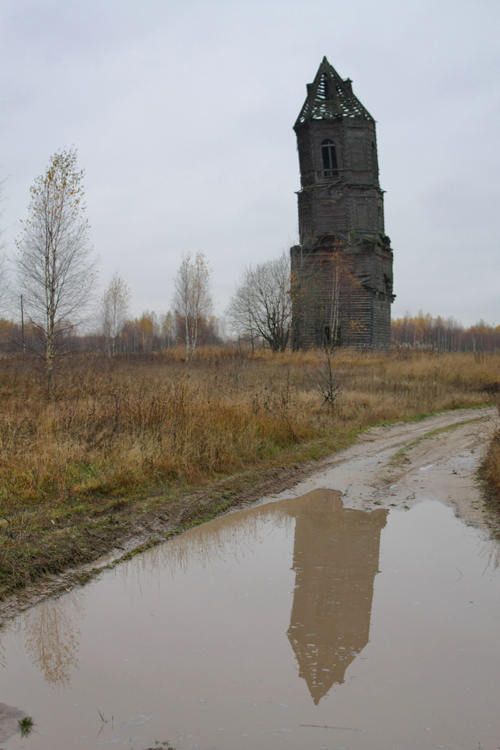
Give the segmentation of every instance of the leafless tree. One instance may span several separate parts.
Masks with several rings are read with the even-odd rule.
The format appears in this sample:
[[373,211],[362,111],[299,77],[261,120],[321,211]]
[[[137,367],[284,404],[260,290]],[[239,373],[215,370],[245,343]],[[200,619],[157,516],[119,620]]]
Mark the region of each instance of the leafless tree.
[[21,234],[17,241],[17,254],[16,261],[19,274],[20,290],[23,296],[25,314],[38,333],[42,341],[47,389],[51,390],[55,359],[65,336],[82,320],[90,299],[95,277],[95,268],[89,236],[89,227],[85,214],[83,180],[84,172],[77,169],[77,154],[75,149],[59,151],[52,156],[45,173],[36,178],[30,190],[31,200],[28,210],[29,218],[23,222]]
[[5,255],[1,251],[2,249],[0,244],[0,315],[4,314],[5,311],[8,305],[8,297],[7,293],[8,291]]
[[160,316],[160,325],[161,347],[163,349],[171,348],[170,347],[175,338],[175,320],[171,311],[166,311],[168,312]]
[[351,315],[351,301],[360,286],[360,282],[352,271],[352,259],[344,250],[341,242],[336,242],[333,248],[317,248],[312,252],[292,256],[293,298],[294,347],[300,346],[304,328],[308,328],[310,334],[313,330],[317,345],[322,345],[326,351],[333,352],[342,342],[342,337],[347,343],[354,334],[364,332],[364,326]]
[[197,253],[194,259],[190,253],[184,257],[176,277],[173,305],[177,319],[181,322],[185,333],[186,362],[193,358],[197,343],[200,323],[208,319],[212,311],[213,305],[210,288],[210,274],[204,253]]
[[342,247],[339,243],[338,249],[322,262],[327,266],[325,276],[326,281],[325,290],[324,310],[323,317],[325,329],[329,334],[325,336],[324,346],[327,351],[332,352],[341,342],[340,328],[342,318],[347,322],[349,331],[353,333],[357,328],[362,329],[360,322],[353,319],[349,314],[348,305],[349,298],[360,284],[352,272],[349,258],[342,253]]
[[102,331],[105,337],[107,354],[111,357],[115,357],[117,345],[127,318],[131,297],[131,292],[130,288],[121,277],[115,274],[109,284],[103,296],[101,303],[101,313]]
[[269,345],[273,351],[284,351],[289,343],[291,320],[291,289],[290,264],[287,252],[283,253],[279,258],[245,269],[242,279],[230,301],[227,312],[228,319],[239,335],[248,337],[253,340],[257,336],[262,337]]
[[[0,314],[4,314],[9,302],[8,297],[7,268],[7,264],[6,257],[4,252],[5,248],[5,244],[3,240],[4,227],[3,224],[0,228]],[[0,203],[4,200],[3,191],[4,180],[0,180]],[[4,212],[0,209],[0,218]]]
[[314,390],[322,397],[322,406],[327,406],[331,411],[335,409],[337,400],[340,395],[343,385],[344,379],[339,376],[334,366],[334,352],[326,347],[323,353],[323,361],[310,374],[310,380]]

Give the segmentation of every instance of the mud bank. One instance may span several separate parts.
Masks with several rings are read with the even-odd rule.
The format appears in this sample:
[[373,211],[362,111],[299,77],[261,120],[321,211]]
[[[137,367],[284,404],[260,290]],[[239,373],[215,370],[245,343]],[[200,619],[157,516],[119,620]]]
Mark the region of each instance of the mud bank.
[[410,508],[430,496],[446,505],[453,507],[455,514],[470,524],[487,529],[494,523],[488,513],[477,474],[479,467],[498,422],[497,412],[493,407],[479,410],[462,410],[440,414],[420,421],[373,428],[361,435],[355,445],[332,456],[312,475],[283,494],[272,494],[271,499],[298,496],[321,486],[330,486],[341,490],[344,507],[371,511],[372,506]]
[[167,517],[153,513],[139,517],[135,531],[118,539],[115,548],[107,555],[91,563],[55,576],[50,576],[0,602],[0,619],[9,619],[48,597],[60,594],[93,578],[102,570],[147,548],[161,543],[202,520],[255,504],[288,497],[297,497],[321,486],[331,486],[341,490],[344,507],[365,510],[394,507],[409,508],[425,499],[431,486],[434,497],[454,508],[455,513],[470,523],[485,528],[492,523],[487,512],[476,473],[498,422],[497,412],[492,406],[481,409],[467,409],[444,413],[416,422],[410,422],[372,428],[360,436],[355,444],[324,459],[284,468],[277,467],[254,475],[251,482],[243,476],[222,482],[227,499],[221,502],[221,485],[214,485],[183,500]]

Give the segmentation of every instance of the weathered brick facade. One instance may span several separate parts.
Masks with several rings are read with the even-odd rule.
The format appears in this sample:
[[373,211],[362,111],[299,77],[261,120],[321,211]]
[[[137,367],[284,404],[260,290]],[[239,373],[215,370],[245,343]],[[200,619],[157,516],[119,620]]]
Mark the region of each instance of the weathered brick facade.
[[345,82],[324,57],[313,83],[308,85],[308,95],[294,127],[297,137],[301,177],[301,188],[298,199],[300,245],[291,248],[291,259],[294,303],[293,314],[293,343],[296,348],[340,344],[384,349],[390,345],[390,307],[393,300],[392,250],[384,229],[383,193],[379,184],[375,121],[355,96],[349,78]]

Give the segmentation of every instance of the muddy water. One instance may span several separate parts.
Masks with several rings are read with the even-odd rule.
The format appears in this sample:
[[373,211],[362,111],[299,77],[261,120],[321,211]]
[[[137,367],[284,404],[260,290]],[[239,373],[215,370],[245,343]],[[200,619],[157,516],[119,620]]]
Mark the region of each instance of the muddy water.
[[227,750],[401,750],[405,748],[460,748],[494,750],[500,746],[499,675],[500,572],[498,547],[439,503],[425,501],[408,512],[378,509],[370,513],[343,508],[339,494],[329,490],[315,490],[305,496],[236,513],[189,532],[116,568],[85,588],[39,606],[8,624],[0,633],[0,700],[33,716],[36,730],[25,740],[18,734],[0,743],[3,750],[81,750],[118,745],[143,750],[168,739],[176,749]]

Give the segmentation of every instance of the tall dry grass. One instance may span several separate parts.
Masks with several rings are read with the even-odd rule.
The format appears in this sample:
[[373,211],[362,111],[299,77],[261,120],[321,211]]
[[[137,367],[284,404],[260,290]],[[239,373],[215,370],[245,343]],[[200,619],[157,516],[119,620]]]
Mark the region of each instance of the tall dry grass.
[[[500,389],[500,353],[477,358],[470,354],[442,354],[406,352],[389,354],[338,351],[331,366],[340,390],[333,409],[327,407],[314,385],[325,371],[324,353],[316,351],[272,355],[266,351],[248,353],[216,348],[199,350],[197,359],[187,366],[176,349],[160,357],[109,360],[95,355],[67,360],[58,372],[54,397],[47,401],[44,382],[27,359],[9,357],[0,361],[0,560],[8,574],[20,581],[19,574],[34,577],[33,564],[40,556],[39,571],[55,570],[85,548],[90,556],[96,544],[75,530],[84,524],[97,524],[101,515],[112,520],[112,510],[152,495],[175,493],[181,488],[200,486],[211,480],[278,461],[282,464],[322,454],[347,443],[357,432],[373,424],[411,418],[435,411],[488,404]],[[85,528],[88,537],[94,527]]]
[[422,354],[386,355],[341,351],[335,358],[332,366],[341,386],[336,411],[324,409],[313,385],[313,375],[324,367],[323,353],[315,351],[274,355],[264,351],[248,357],[223,348],[200,352],[199,359],[188,368],[176,356],[126,360],[108,360],[97,356],[69,361],[60,373],[55,399],[46,401],[42,383],[26,361],[10,359],[0,361],[1,424],[0,514],[6,514],[27,504],[53,503],[73,497],[147,491],[173,479],[192,484],[245,468],[282,452],[291,446],[334,436],[345,436],[375,423],[403,419],[430,412],[486,403],[498,383],[500,356],[491,355],[478,362],[470,354]]
[[[500,428],[496,432],[490,445],[481,469],[482,478],[485,480],[490,507],[494,514],[494,525],[499,535],[500,533]],[[500,401],[497,406],[500,417]]]

